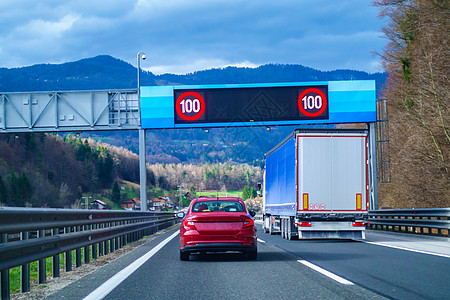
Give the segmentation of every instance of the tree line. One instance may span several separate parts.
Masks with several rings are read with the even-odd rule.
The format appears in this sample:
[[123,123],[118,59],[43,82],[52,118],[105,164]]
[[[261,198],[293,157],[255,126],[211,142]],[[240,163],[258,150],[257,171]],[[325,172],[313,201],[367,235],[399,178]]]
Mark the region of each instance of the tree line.
[[257,182],[262,181],[263,171],[261,167],[247,164],[238,164],[229,162],[227,163],[185,164],[181,163],[177,164],[163,164],[165,163],[149,164],[148,167],[156,179],[156,186],[160,187],[167,190],[174,189],[182,185],[187,192],[192,186],[196,191],[213,190],[221,191],[241,190],[246,186],[256,187]]
[[[139,183],[139,157],[134,153],[124,148],[112,146],[89,139],[82,139],[70,134],[63,137],[58,135],[39,133],[26,133],[22,134],[0,134],[0,205],[15,206],[50,207],[69,207],[82,197],[82,193],[95,193],[102,192],[114,198],[115,202],[119,202],[117,182],[121,179],[135,183]],[[147,164],[147,175],[148,189],[177,190],[179,186],[183,186],[186,191],[219,190],[240,190],[245,186],[254,186],[262,177],[262,171],[260,167],[236,163],[174,164],[156,163],[158,164]]]

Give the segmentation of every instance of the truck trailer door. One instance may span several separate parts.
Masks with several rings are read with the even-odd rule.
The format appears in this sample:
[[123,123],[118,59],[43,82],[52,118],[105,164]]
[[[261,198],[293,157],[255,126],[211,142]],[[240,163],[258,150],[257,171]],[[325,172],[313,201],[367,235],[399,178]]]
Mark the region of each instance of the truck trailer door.
[[298,167],[297,179],[299,188],[298,193],[299,205],[298,210],[311,211],[315,213],[326,212],[366,210],[367,192],[367,153],[366,149],[367,139],[365,134],[305,134],[297,135]]

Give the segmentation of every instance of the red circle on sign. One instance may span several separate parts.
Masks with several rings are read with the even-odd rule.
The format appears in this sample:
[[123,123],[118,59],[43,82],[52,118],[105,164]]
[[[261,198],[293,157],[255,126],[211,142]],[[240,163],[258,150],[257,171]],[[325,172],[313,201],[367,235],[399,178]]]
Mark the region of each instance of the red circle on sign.
[[[307,89],[301,93],[298,99],[298,106],[301,112],[305,115],[310,117],[314,117],[318,116],[324,112],[327,106],[327,99],[324,94],[323,92],[316,88],[311,88]],[[302,99],[306,94],[312,92],[314,92],[321,96],[323,101],[321,109],[314,113],[307,112],[304,108],[302,104]]]
[[[176,104],[176,110],[178,115],[183,119],[188,121],[192,121],[196,120],[202,116],[204,112],[205,108],[205,104],[204,100],[198,93],[194,92],[185,92],[178,97]],[[187,116],[181,111],[180,107],[180,103],[186,96],[191,96],[195,97],[199,100],[201,105],[200,110],[196,115],[192,116]]]

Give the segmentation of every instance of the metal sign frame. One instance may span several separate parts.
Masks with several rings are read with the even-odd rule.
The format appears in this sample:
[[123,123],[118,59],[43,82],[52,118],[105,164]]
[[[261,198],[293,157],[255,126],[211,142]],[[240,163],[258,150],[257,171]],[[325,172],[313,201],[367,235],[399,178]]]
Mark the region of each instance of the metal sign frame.
[[22,93],[0,93],[0,132],[47,132],[70,131],[109,130],[132,129],[138,129],[138,123],[139,119],[137,90],[73,91],[32,92]]
[[[0,93],[0,133],[39,132],[59,132],[131,129],[139,130],[141,184],[141,197],[145,201],[145,129],[201,128],[216,127],[295,125],[312,124],[367,123],[369,128],[369,156],[368,160],[370,176],[370,195],[371,209],[378,209],[377,193],[375,123],[377,119],[375,80],[357,80],[355,81],[328,81],[306,82],[250,84],[185,85],[175,86],[146,86],[135,89],[124,90],[78,91],[28,92],[20,93]],[[247,120],[232,122],[175,123],[175,92],[180,90],[197,91],[236,89],[258,89],[296,87],[313,87],[316,86],[327,86],[328,115],[326,119],[275,120],[266,119],[259,121]],[[278,99],[267,99],[274,102]],[[144,210],[145,203],[141,206]]]
[[[358,80],[356,81],[329,81],[307,82],[251,84],[202,85],[181,86],[144,86],[140,88],[141,96],[141,123],[143,129],[195,128],[242,126],[269,126],[315,124],[363,123],[376,122],[376,89],[374,80]],[[254,89],[263,91],[264,89],[273,88],[306,87],[307,86],[328,86],[328,97],[329,115],[327,119],[310,119],[253,121],[258,119],[259,115],[250,115],[247,119],[242,118],[233,122],[200,122],[196,121],[179,123],[176,119],[176,103],[175,94],[179,91],[191,91],[196,94],[200,91],[211,91],[216,90],[221,92],[236,89]],[[275,104],[283,99],[270,98],[266,96],[265,99]],[[203,99],[206,103],[206,110],[213,110],[208,106],[207,99]],[[258,98],[250,100],[257,102]],[[226,107],[227,103],[223,103],[223,107]]]

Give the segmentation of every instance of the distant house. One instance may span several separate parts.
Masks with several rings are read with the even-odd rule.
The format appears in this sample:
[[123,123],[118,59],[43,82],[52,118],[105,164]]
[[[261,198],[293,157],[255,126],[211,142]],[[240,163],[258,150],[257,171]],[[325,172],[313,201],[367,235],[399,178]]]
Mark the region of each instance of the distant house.
[[94,200],[91,204],[92,209],[96,209],[101,210],[106,208],[107,204],[104,202],[100,200]]
[[178,201],[178,197],[176,195],[172,194],[167,194],[160,198],[166,200],[166,208],[173,209],[175,207],[175,203],[179,202]]
[[126,199],[121,202],[121,206],[123,209],[132,210],[136,210],[140,209],[140,200],[136,198],[130,198]]
[[163,197],[153,198],[153,206],[154,210],[162,210],[166,208],[166,201]]
[[171,201],[175,201],[179,198],[175,195],[173,194],[167,194],[163,196],[166,197],[170,199]]

